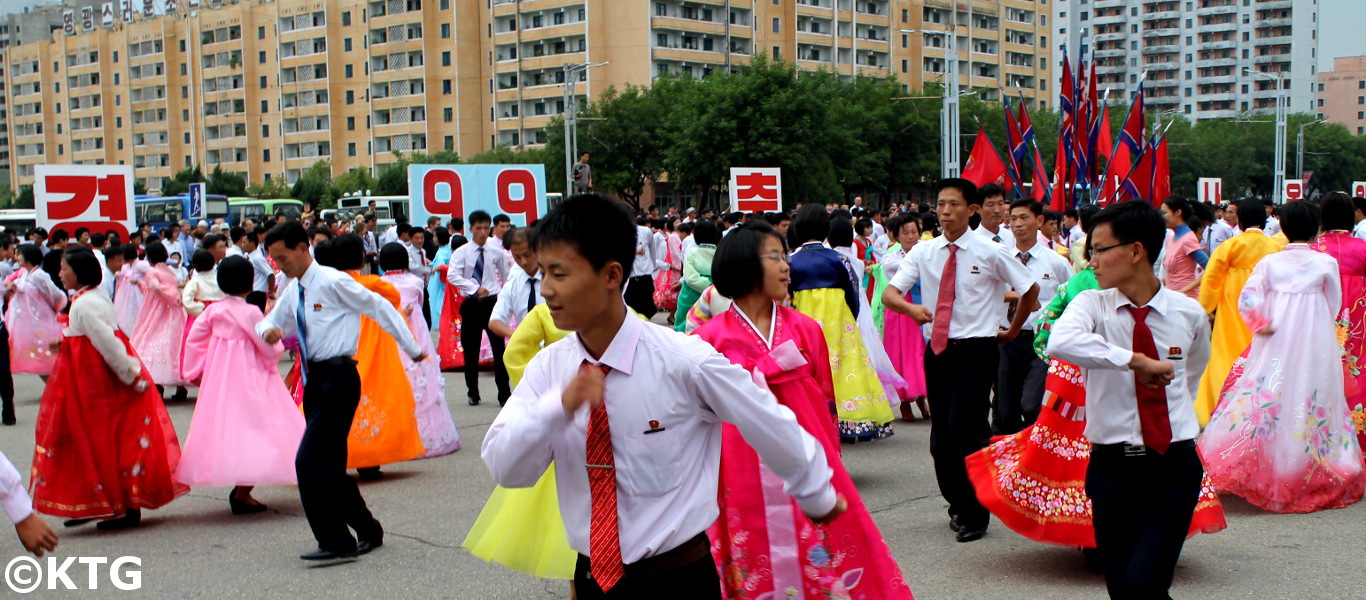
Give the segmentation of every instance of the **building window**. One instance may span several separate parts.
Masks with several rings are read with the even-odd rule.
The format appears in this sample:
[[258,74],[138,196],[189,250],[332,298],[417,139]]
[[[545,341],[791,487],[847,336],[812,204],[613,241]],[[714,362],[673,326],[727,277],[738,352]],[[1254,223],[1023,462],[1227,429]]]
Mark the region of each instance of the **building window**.
[[351,52],[353,47],[351,38],[344,38],[343,43],[343,47],[345,52]]
[[179,40],[179,51],[183,53],[184,52],[186,51],[186,42],[184,39],[180,39],[182,40]]
[[186,86],[181,86],[181,96],[183,99],[188,98],[188,87]]
[[116,128],[121,128],[122,126],[122,118],[123,117],[120,116],[116,117]]
[[448,51],[442,51],[442,57],[441,62],[442,66],[451,66],[451,53]]
[[445,39],[450,37],[450,23],[442,23],[440,30],[440,37]]
[[267,76],[262,75],[259,79],[259,87],[263,89],[268,86],[268,81]]
[[258,64],[265,64],[266,60],[266,51],[258,51]]
[[355,116],[348,116],[346,119],[346,124],[347,130],[355,130]]
[[781,60],[781,46],[773,46],[773,60]]
[[265,138],[269,138],[269,126],[267,125],[262,125],[262,137]]
[[451,94],[452,87],[451,80],[447,79],[442,81],[442,91],[443,95],[447,95]]
[[344,78],[353,78],[353,64],[345,64],[344,67]]
[[351,26],[351,11],[344,11],[342,14],[342,26]]
[[450,106],[443,109],[443,118],[444,122],[452,122],[453,118],[453,110]]
[[112,62],[114,63],[118,63],[119,61],[119,56],[118,51],[113,51],[112,54]]
[[265,37],[265,27],[263,26],[258,26],[258,40],[263,40]]
[[[186,145],[190,143],[190,133],[186,131],[183,135],[183,141]],[[187,159],[187,163],[188,165],[189,158],[188,156]]]
[[776,34],[777,33],[781,33],[781,19],[776,17],[772,21],[772,32]]
[[348,142],[347,147],[347,155],[352,157],[356,156],[356,142]]
[[453,136],[446,135],[448,136],[444,136],[444,146],[445,150],[453,150],[454,146],[453,140]]
[[348,105],[354,104],[354,90],[347,90],[345,96],[345,103]]
[[270,162],[270,150],[268,149],[263,149],[263,162]]
[[124,140],[121,138],[119,138],[116,145],[118,150],[123,150],[124,144]]

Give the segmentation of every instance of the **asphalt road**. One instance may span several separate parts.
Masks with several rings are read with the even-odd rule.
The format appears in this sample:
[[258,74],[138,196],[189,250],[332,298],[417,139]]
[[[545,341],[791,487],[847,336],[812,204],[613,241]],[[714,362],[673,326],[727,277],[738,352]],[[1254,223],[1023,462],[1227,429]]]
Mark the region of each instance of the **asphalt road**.
[[[353,562],[320,568],[296,559],[298,554],[315,548],[294,488],[257,488],[256,495],[272,509],[259,515],[231,516],[226,501],[227,489],[198,489],[157,511],[145,511],[141,528],[104,534],[89,526],[63,530],[56,519],[49,519],[62,536],[56,557],[140,557],[141,590],[121,592],[113,588],[106,569],[97,571],[98,591],[36,591],[36,597],[257,598],[448,598],[488,600],[568,597],[567,582],[538,580],[471,557],[459,545],[494,485],[477,453],[483,435],[499,409],[494,401],[473,408],[465,404],[460,374],[447,373],[447,395],[465,448],[449,456],[386,466],[386,479],[360,486],[372,510],[387,530],[385,546]],[[928,447],[928,422],[898,423],[893,439],[844,448],[844,461],[919,599],[1037,599],[1105,598],[1102,579],[1084,570],[1080,551],[1032,543],[994,522],[985,539],[963,545],[954,541],[934,479]],[[1307,515],[1275,515],[1225,496],[1230,528],[1217,534],[1198,536],[1186,545],[1172,594],[1177,598],[1322,599],[1366,598],[1366,505]],[[33,453],[33,424],[43,383],[35,376],[16,376],[20,425],[0,428],[0,447],[26,476]],[[182,440],[194,408],[192,400],[169,407]],[[0,560],[6,563],[23,552],[16,539],[0,533]],[[74,564],[67,572],[78,586],[88,586],[86,565]],[[483,398],[495,398],[491,375],[483,375]],[[17,596],[0,585],[0,596]]]

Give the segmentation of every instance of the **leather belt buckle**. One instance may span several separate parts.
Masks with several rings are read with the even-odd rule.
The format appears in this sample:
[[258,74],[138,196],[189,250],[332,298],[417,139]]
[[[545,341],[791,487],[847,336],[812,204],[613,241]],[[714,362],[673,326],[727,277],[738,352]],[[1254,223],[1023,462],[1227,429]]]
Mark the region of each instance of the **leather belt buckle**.
[[1125,443],[1127,444],[1123,444],[1124,455],[1127,457],[1132,456],[1145,456],[1147,453],[1147,448],[1143,445],[1132,445]]

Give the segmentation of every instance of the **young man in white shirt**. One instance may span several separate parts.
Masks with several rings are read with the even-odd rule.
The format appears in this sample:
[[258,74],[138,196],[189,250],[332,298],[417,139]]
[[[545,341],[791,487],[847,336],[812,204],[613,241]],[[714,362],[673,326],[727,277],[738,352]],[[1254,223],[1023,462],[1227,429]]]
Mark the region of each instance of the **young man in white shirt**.
[[242,236],[237,243],[237,247],[241,248],[252,265],[254,274],[252,292],[248,294],[246,301],[255,306],[264,313],[272,290],[276,290],[275,281],[275,273],[266,257],[264,248],[257,243],[266,232],[266,227],[257,225],[254,230]]
[[[916,245],[902,261],[882,298],[886,307],[930,326],[930,344],[925,356],[926,383],[931,406],[931,450],[941,493],[949,503],[950,524],[960,542],[972,542],[984,536],[990,514],[978,501],[963,459],[989,444],[991,432],[988,416],[991,390],[999,358],[998,344],[1014,340],[1021,332],[1029,312],[1017,311],[1007,330],[999,329],[1006,315],[1005,291],[1011,288],[1021,291],[1019,303],[1030,308],[1037,302],[1038,288],[1031,273],[1007,248],[978,233],[969,230],[969,219],[983,207],[975,185],[966,179],[950,178],[936,183],[937,211],[943,236]],[[926,306],[911,304],[904,296],[918,281]]]
[[537,262],[537,254],[531,244],[531,229],[525,227],[511,229],[504,236],[504,240],[520,271],[515,271],[510,274],[507,284],[496,302],[490,317],[489,329],[497,335],[504,337],[511,337],[515,329],[514,324],[520,324],[535,306],[545,301],[540,292],[541,276]]
[[295,461],[301,503],[319,548],[299,558],[310,561],[343,559],[366,553],[383,544],[383,529],[367,508],[354,479],[346,473],[347,440],[360,398],[360,380],[355,361],[361,314],[372,319],[398,343],[399,349],[418,362],[426,358],[401,313],[383,297],[371,291],[345,273],[315,263],[309,251],[307,232],[297,221],[277,225],[264,238],[270,255],[291,280],[274,309],[256,324],[255,331],[269,345],[292,333],[297,333],[304,362],[301,372],[304,384],[303,407],[307,424]]
[[1081,292],[1052,327],[1047,353],[1086,369],[1087,420],[1085,434],[1092,446],[1085,487],[1092,504],[1095,539],[1103,557],[1107,587],[1112,598],[1167,598],[1175,568],[1200,495],[1203,468],[1194,443],[1200,431],[1193,404],[1210,352],[1210,326],[1204,310],[1195,300],[1163,287],[1152,271],[1164,237],[1165,223],[1159,211],[1142,202],[1125,202],[1105,208],[1095,217],[1091,237],[1091,264],[1101,289]]
[[634,261],[628,282],[625,288],[624,297],[627,305],[648,320],[658,311],[654,301],[654,286],[653,277],[657,267],[655,252],[654,236],[645,218],[641,217],[636,221],[637,241]]
[[[1059,286],[1066,282],[1072,273],[1071,264],[1058,253],[1039,241],[1036,234],[1044,218],[1043,205],[1030,199],[1021,199],[1011,204],[1011,231],[1014,241],[1012,253],[1029,271],[1039,289],[1036,307],[1020,307],[1017,300],[1008,311],[1010,316],[1022,309],[1029,312],[1019,337],[1000,345],[1000,358],[993,401],[992,430],[995,435],[1008,435],[1018,432],[1035,421],[1040,413],[1048,367],[1034,352],[1035,325],[1044,307],[1053,299]],[[1007,298],[1017,298],[1018,292],[1007,292]]]
[[979,234],[996,243],[1008,247],[1012,245],[1010,231],[1003,225],[1009,216],[1009,204],[1005,201],[1003,188],[999,185],[994,183],[989,183],[979,188],[978,193],[981,197],[981,207],[978,213],[982,221],[974,231]]
[[479,355],[483,338],[486,331],[494,357],[494,376],[500,407],[512,393],[503,359],[506,340],[489,329],[489,320],[503,285],[509,274],[503,251],[491,237],[492,219],[486,211],[478,210],[469,215],[468,224],[472,239],[452,253],[446,279],[463,297],[460,309],[464,372],[469,406],[475,406],[481,402],[478,384]]
[[13,525],[24,548],[37,556],[42,557],[45,551],[54,551],[59,542],[58,536],[38,513],[33,508],[33,502],[26,491],[22,476],[4,454],[0,451],[0,507]]
[[847,506],[830,485],[831,470],[819,445],[767,391],[755,385],[750,375],[702,341],[630,316],[621,295],[636,258],[636,233],[629,215],[611,200],[595,195],[577,195],[563,202],[538,223],[534,246],[546,278],[541,289],[556,326],[572,333],[544,349],[532,359],[514,396],[489,428],[480,453],[497,483],[509,487],[532,487],[553,460],[568,543],[579,553],[573,584],[577,599],[661,597],[720,600],[721,590],[705,531],[716,519],[721,422],[734,423],[808,517],[821,524],[841,514]]

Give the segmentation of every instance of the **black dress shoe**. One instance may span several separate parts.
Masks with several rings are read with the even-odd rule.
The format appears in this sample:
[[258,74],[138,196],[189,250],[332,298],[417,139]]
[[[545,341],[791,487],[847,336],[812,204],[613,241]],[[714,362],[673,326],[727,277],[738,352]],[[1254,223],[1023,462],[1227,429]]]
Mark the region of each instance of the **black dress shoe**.
[[258,513],[266,511],[267,507],[262,504],[250,504],[242,501],[236,498],[234,493],[230,491],[229,498],[230,508],[232,515],[241,515]]
[[63,524],[66,527],[75,527],[83,525],[95,520],[92,518],[80,518],[78,519],[69,519],[64,521]]
[[985,527],[975,528],[964,526],[958,533],[956,539],[958,542],[962,543],[975,541],[980,539],[985,535],[986,529]]
[[955,516],[951,516],[950,525],[949,525],[951,530],[957,533],[963,530],[963,527],[960,521],[958,516],[954,515]]
[[17,424],[17,420],[15,416],[11,415],[6,415],[0,418],[0,424],[7,426],[12,426]]
[[499,406],[501,407],[505,406],[507,402],[510,398],[510,394],[508,395],[500,395],[498,399]]
[[137,509],[130,509],[122,517],[101,521],[96,524],[97,529],[103,531],[119,530],[133,528],[140,524],[141,511]]
[[375,540],[362,540],[358,542],[357,555],[364,555],[383,545],[382,538]]
[[300,559],[308,561],[323,561],[353,558],[358,555],[356,551],[343,552],[319,549],[312,552],[300,555]]
[[383,479],[384,475],[380,470],[380,467],[357,468],[358,479],[363,482],[377,481]]
[[481,400],[478,396],[470,395],[468,397],[468,404],[471,406],[475,406],[479,405]]

